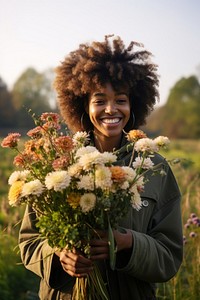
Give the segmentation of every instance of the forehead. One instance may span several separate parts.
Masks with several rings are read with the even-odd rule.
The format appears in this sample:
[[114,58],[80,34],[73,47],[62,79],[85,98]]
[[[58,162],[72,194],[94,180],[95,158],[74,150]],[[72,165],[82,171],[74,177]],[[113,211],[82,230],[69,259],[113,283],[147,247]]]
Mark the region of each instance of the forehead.
[[95,86],[91,89],[91,93],[90,94],[92,95],[98,93],[104,93],[102,94],[110,93],[123,94],[127,94],[128,96],[129,92],[129,89],[127,85],[122,84],[114,85],[109,82],[104,85],[100,86]]

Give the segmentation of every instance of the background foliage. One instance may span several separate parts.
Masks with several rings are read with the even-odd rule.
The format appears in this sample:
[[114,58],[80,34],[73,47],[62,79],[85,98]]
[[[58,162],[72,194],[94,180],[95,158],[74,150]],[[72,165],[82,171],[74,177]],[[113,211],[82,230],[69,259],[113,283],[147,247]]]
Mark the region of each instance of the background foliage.
[[[187,238],[184,248],[184,261],[176,277],[164,284],[158,284],[158,299],[175,300],[199,300],[200,290],[200,227],[185,226],[191,213],[195,213],[200,218],[200,159],[199,155],[200,149],[200,86],[198,78],[194,76],[189,77],[178,80],[170,91],[169,96],[165,105],[156,109],[147,120],[147,125],[143,129],[147,132],[153,135],[161,134],[166,135],[172,140],[170,151],[162,154],[168,158],[182,158],[181,164],[172,167],[177,179],[183,196],[182,203],[182,209],[184,230],[184,234]],[[18,231],[23,214],[23,208],[13,208],[9,207],[7,197],[8,188],[7,181],[9,176],[13,170],[12,164],[14,153],[0,147],[0,300],[26,300],[37,299],[37,293],[39,281],[36,276],[24,268],[20,261],[20,257],[17,246]],[[33,127],[32,118],[27,115],[27,109],[31,109],[38,115],[46,111],[57,111],[55,98],[55,94],[52,88],[53,72],[50,68],[41,74],[32,68],[27,68],[14,84],[12,91],[8,90],[5,82],[0,77],[0,138],[6,135],[10,132],[18,132],[23,133]],[[190,237],[190,232],[195,232],[198,236]]]

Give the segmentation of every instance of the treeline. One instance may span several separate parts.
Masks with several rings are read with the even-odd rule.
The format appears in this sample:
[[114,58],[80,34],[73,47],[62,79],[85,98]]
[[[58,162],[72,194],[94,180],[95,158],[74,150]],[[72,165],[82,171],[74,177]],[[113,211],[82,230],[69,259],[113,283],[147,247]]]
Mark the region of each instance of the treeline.
[[189,139],[200,139],[200,86],[199,81],[197,77],[193,75],[189,77],[178,80],[170,91],[166,104],[164,106],[160,107],[153,112],[148,119],[146,128],[152,133],[158,134],[160,133],[169,136],[170,138]]
[[53,70],[49,69],[42,73],[37,72],[34,68],[28,68],[21,75],[14,84],[12,89],[13,90],[9,91],[5,82],[0,77],[0,135],[2,135],[11,129],[15,128],[15,130],[19,128],[23,131],[23,129],[31,128],[34,124],[31,115],[32,114],[27,112],[31,109],[34,114],[39,115],[44,112],[51,111],[57,111],[56,102],[56,97],[52,85],[54,75]]
[[[33,68],[28,68],[22,73],[13,86],[12,90],[9,91],[5,82],[0,77],[0,136],[4,136],[14,128],[26,132],[27,129],[34,126],[31,116],[28,112],[29,108],[37,115],[49,111],[58,111],[56,104],[56,96],[52,85],[54,77],[54,73],[52,69],[49,69],[44,72],[40,73]],[[160,134],[166,135],[172,138],[185,138],[191,139],[200,137],[200,84],[197,76],[194,75],[186,78],[184,77],[177,81],[169,92],[169,95],[165,105],[160,107],[153,112],[148,119],[145,128],[145,130],[155,135]]]

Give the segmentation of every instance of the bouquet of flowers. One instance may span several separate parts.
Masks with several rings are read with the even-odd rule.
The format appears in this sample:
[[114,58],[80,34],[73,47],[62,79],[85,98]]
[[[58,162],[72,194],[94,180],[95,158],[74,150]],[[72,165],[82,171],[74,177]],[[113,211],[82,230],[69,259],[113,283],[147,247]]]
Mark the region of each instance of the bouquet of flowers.
[[[25,141],[23,150],[21,152],[18,146],[20,138],[20,133],[10,133],[1,143],[2,147],[9,147],[19,151],[14,160],[14,164],[21,169],[12,173],[8,181],[10,188],[8,197],[10,205],[15,206],[25,203],[33,207],[38,219],[37,226],[41,236],[47,238],[50,246],[56,250],[66,248],[70,250],[76,248],[89,257],[90,253],[90,240],[97,234],[97,230],[108,230],[110,253],[110,265],[114,270],[115,264],[115,245],[112,231],[131,208],[139,210],[142,206],[140,195],[144,188],[145,182],[145,173],[149,170],[158,170],[158,166],[154,166],[151,158],[161,147],[165,147],[170,141],[165,137],[159,137],[153,140],[148,138],[141,130],[132,130],[127,135],[128,145],[132,150],[132,155],[129,166],[116,166],[118,152],[107,152],[101,153],[93,146],[89,144],[89,135],[85,132],[78,132],[73,135],[64,135],[61,131],[61,121],[58,114],[52,113],[44,113],[38,118],[33,117],[37,127],[27,132],[29,140]],[[77,278],[74,290],[74,299],[87,299],[86,294],[94,292],[101,299],[109,299],[97,266],[92,274],[85,278]],[[92,288],[86,289],[89,284]],[[138,154],[136,160],[134,153]]]

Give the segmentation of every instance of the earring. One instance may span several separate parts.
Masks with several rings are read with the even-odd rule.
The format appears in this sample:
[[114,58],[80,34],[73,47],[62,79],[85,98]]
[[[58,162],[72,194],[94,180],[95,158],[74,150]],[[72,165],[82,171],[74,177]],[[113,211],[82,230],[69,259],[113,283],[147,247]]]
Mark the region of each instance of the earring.
[[83,132],[85,130],[84,121],[84,117],[86,113],[85,111],[84,111],[81,116],[81,121],[80,119],[81,124],[81,128]]

